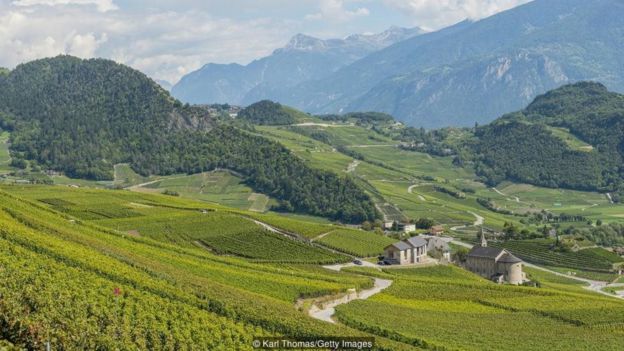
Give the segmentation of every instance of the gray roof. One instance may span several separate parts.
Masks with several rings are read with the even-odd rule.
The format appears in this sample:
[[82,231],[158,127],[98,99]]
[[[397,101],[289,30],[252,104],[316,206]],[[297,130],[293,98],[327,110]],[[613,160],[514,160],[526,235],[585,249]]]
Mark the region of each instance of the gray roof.
[[476,246],[471,249],[467,256],[470,257],[474,257],[489,258],[496,259],[504,250],[500,248],[488,247]]
[[397,249],[402,251],[411,249],[413,248],[427,246],[427,241],[424,239],[420,237],[413,237],[403,241],[397,242],[385,248],[386,249],[393,247]]
[[500,259],[498,262],[505,263],[520,263],[523,261],[510,253],[505,253]]
[[407,239],[403,242],[405,242],[413,247],[420,247],[425,246],[427,245],[427,241],[424,239],[420,237],[413,237],[408,239]]
[[412,248],[411,246],[406,243],[402,241],[400,241],[388,246],[388,247],[384,248],[387,249],[393,247],[400,250],[401,251],[407,250]]

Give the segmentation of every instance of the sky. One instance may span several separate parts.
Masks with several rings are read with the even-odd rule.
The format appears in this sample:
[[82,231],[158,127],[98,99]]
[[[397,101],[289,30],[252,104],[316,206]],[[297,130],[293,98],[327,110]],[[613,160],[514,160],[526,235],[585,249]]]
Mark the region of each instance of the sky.
[[342,38],[351,34],[380,32],[392,26],[409,27],[420,27],[429,31],[440,29],[466,19],[477,20],[525,3],[531,0],[226,0],[0,0],[0,66],[12,69],[18,64],[35,59],[65,54],[86,58],[102,57],[114,60],[140,70],[155,79],[175,83],[184,75],[193,71],[208,63],[235,63],[245,64],[269,54],[277,48],[284,46],[294,34],[303,33],[321,38]]

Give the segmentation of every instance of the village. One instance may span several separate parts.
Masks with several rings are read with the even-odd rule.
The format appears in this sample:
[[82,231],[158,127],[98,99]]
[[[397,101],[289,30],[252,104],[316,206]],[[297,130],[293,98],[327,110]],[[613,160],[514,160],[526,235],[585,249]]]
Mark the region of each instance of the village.
[[[484,278],[499,284],[521,285],[529,282],[526,275],[523,271],[524,262],[510,252],[501,248],[489,247],[485,232],[482,226],[479,231],[480,244],[472,247],[468,252],[452,254],[452,244],[465,248],[470,245],[456,241],[451,237],[444,235],[444,227],[438,225],[431,227],[428,233],[410,237],[392,244],[384,248],[384,255],[379,257],[378,265],[390,268],[402,268],[424,266],[439,264],[455,264]],[[395,223],[391,226],[408,235],[417,231],[414,224],[402,223]]]

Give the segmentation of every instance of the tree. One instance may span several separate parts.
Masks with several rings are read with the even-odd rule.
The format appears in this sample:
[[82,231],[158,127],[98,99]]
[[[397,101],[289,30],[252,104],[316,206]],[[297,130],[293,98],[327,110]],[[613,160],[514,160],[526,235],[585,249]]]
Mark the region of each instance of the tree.
[[466,258],[469,252],[469,250],[468,249],[464,247],[460,247],[454,252],[453,256],[453,260],[456,262],[462,263],[466,262]]

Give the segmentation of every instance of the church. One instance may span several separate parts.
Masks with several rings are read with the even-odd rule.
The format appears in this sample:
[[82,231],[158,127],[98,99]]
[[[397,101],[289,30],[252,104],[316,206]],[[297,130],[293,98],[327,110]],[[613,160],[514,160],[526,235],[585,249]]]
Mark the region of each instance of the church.
[[501,284],[506,283],[516,285],[522,284],[526,280],[526,275],[523,271],[523,262],[518,258],[506,250],[501,248],[488,247],[483,229],[481,229],[481,245],[473,247],[466,257],[465,268],[472,272],[485,278]]

